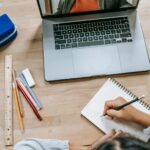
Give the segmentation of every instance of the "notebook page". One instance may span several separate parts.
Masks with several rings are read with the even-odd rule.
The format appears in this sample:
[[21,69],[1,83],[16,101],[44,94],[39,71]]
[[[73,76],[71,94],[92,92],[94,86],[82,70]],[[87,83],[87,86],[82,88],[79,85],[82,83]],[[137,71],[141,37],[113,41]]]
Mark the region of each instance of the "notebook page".
[[[106,133],[110,130],[116,128],[114,129],[119,129],[123,131],[127,132],[134,136],[139,138],[139,136],[141,140],[147,141],[150,138],[146,136],[148,135],[143,134],[143,127],[133,123],[122,122],[116,121],[118,120],[114,121],[106,117],[101,117],[102,113],[103,113],[104,105],[107,100],[112,100],[120,96],[121,96],[128,101],[132,100],[133,99],[132,95],[127,94],[125,91],[120,88],[119,88],[110,78],[96,94],[92,99],[85,107],[80,113],[104,132]],[[134,102],[134,107],[136,107],[138,109],[147,113],[149,113],[147,109],[140,104],[136,102],[135,104]]]

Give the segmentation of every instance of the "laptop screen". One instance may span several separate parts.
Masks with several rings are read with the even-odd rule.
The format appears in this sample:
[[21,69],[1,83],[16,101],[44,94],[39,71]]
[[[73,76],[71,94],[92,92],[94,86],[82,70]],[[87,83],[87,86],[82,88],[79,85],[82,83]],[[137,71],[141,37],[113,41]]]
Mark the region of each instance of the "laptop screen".
[[98,12],[98,13],[102,12],[111,11],[120,11],[122,10],[136,8],[138,4],[139,0],[37,0],[40,10],[42,17],[47,16],[60,16],[64,15],[67,16],[81,14],[93,13]]

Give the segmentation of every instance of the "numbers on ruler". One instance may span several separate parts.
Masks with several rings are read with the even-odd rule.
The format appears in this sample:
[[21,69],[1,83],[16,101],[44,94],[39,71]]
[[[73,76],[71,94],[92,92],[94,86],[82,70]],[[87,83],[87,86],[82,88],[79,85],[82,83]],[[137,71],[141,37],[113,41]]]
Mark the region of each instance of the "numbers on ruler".
[[13,129],[12,116],[13,118],[12,114],[13,112],[12,105],[12,57],[13,56],[9,55],[5,57],[5,144],[6,146],[13,145],[13,134],[12,127]]

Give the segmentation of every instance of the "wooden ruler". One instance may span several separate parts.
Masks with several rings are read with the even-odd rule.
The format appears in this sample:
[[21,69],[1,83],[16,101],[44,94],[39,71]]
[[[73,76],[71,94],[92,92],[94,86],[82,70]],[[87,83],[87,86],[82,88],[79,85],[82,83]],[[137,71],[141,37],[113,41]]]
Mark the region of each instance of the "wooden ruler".
[[12,55],[9,55],[5,56],[5,145],[8,146],[13,145],[13,110],[12,93]]

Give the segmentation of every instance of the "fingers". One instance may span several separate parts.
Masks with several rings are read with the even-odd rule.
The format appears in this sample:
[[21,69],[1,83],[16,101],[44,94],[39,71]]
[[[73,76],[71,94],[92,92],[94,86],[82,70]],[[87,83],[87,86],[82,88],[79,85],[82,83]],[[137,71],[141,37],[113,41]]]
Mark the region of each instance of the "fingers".
[[114,129],[111,130],[105,135],[100,139],[101,144],[102,143],[108,140],[113,138],[116,134],[116,130]]
[[103,143],[114,138],[126,135],[128,135],[120,130],[117,130],[113,129],[111,130],[105,135],[101,138],[97,140],[95,140],[97,141],[93,143],[91,147],[92,147],[92,150],[95,150]]
[[120,130],[116,130],[116,132],[113,138],[120,137],[118,136],[123,136],[125,134]]
[[109,138],[110,136],[110,138],[114,136],[116,133],[115,129],[113,129],[109,131],[105,136],[107,136]]
[[125,103],[126,101],[121,97],[119,97],[114,100],[112,100],[106,101],[104,108],[103,115],[109,114],[106,112],[111,109],[115,108]]
[[120,130],[117,130],[113,129],[104,136],[107,137],[107,139],[112,139],[117,137],[126,136],[129,134],[124,132]]
[[107,111],[107,115],[113,118],[121,118],[121,111],[117,111],[113,109],[111,109]]
[[110,100],[106,102],[104,108],[103,115],[106,115],[107,114],[107,110],[112,109],[114,104],[113,105],[114,101],[112,100]]
[[92,145],[92,150],[96,150],[98,146],[110,139],[113,138],[113,137],[116,133],[114,129],[110,131],[105,135],[101,138],[95,141]]

